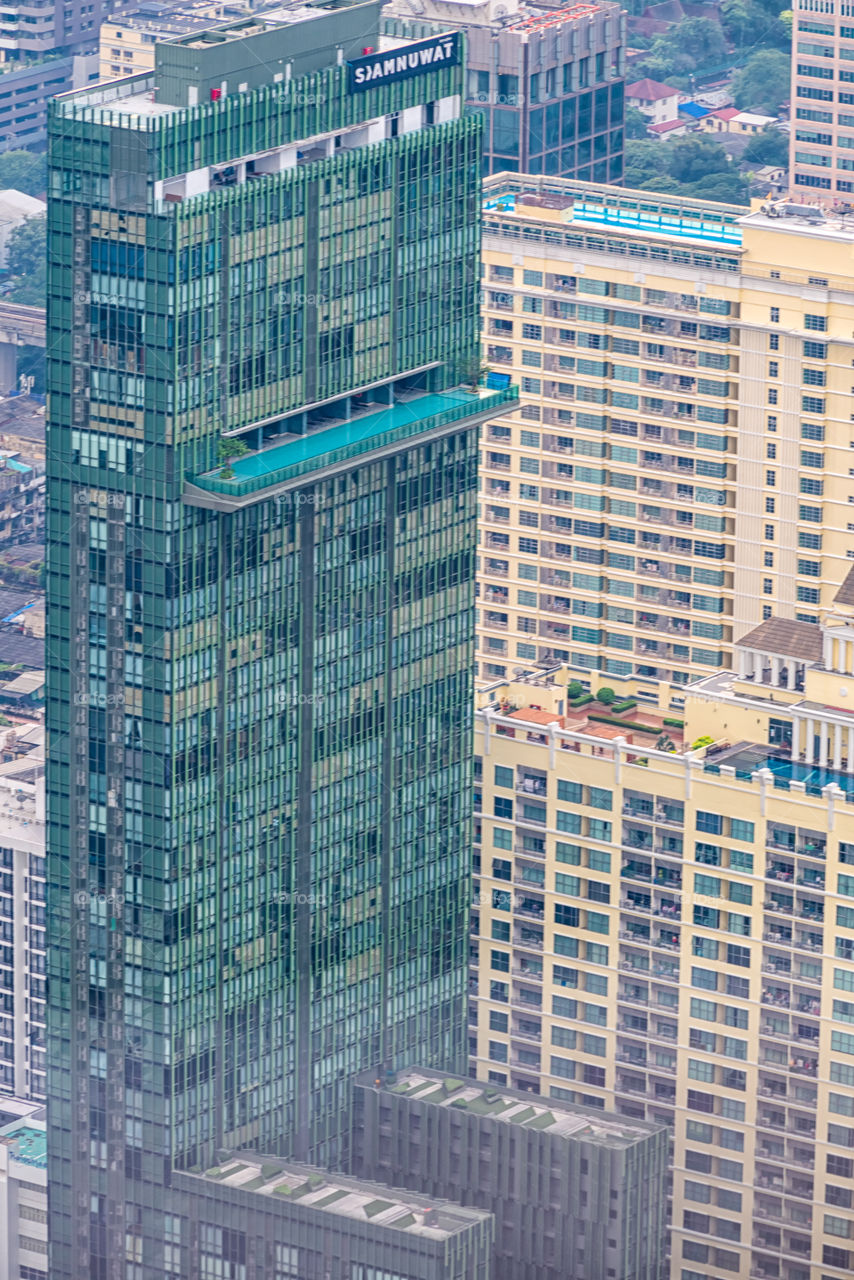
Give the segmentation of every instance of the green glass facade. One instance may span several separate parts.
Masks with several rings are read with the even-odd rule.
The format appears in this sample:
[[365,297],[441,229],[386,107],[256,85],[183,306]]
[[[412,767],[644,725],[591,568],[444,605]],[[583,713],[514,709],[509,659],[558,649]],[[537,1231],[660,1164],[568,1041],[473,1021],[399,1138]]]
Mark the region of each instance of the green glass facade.
[[[209,1168],[219,1150],[245,1147],[329,1166],[346,1163],[351,1081],[361,1070],[391,1070],[415,1062],[463,1071],[467,932],[476,429],[510,394],[449,391],[476,357],[481,124],[456,113],[463,69],[450,65],[350,96],[341,65],[186,108],[170,105],[145,77],[52,103],[49,200],[48,633],[49,1121],[51,1280],[279,1275],[244,1269],[230,1228],[220,1271],[199,1262],[199,1205],[171,1171]],[[223,467],[223,441],[237,437],[250,452]],[[307,23],[317,39],[338,14]]]

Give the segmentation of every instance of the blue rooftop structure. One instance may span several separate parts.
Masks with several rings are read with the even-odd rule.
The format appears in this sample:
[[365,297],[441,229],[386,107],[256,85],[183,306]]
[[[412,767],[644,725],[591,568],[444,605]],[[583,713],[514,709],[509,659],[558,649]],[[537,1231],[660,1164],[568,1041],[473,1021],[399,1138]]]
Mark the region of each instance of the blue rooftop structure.
[[709,114],[710,109],[699,104],[693,101],[689,101],[679,105],[678,109],[680,113],[684,113],[692,118],[697,119]]
[[[651,193],[620,191],[615,188],[597,188],[591,184],[574,183],[567,180],[559,181],[535,178],[528,181],[542,183],[542,194],[560,194],[565,200],[563,220],[567,227],[589,224],[650,233],[679,239],[736,246],[742,245],[742,230],[737,219],[750,211],[694,201],[656,196]],[[512,190],[505,190],[496,195],[488,195],[484,203],[485,213],[515,213],[517,200],[522,193]]]
[[25,1120],[16,1125],[8,1126],[0,1134],[0,1142],[11,1148],[11,1157],[18,1162],[42,1169],[46,1169],[47,1161],[46,1132],[44,1128],[36,1128]]

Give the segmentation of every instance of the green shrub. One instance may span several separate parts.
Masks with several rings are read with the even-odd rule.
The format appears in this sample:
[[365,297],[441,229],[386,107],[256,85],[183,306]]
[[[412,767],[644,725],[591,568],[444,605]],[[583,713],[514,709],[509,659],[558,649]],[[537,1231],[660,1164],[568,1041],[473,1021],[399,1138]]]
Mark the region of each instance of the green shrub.
[[662,731],[657,727],[630,721],[616,719],[611,715],[590,713],[588,718],[592,721],[605,723],[617,728],[623,728],[651,735],[659,735]]
[[664,718],[663,723],[666,726],[680,729],[684,729],[684,720],[673,718]]
[[589,693],[580,696],[569,701],[569,706],[574,709],[577,709],[586,705],[594,701],[594,695]]
[[614,690],[609,687],[603,687],[597,692],[596,697],[599,702],[603,705],[609,706],[617,701],[617,696]]
[[611,709],[613,713],[617,714],[637,708],[637,700],[632,698],[627,698],[613,703]]
[[577,698],[583,695],[584,689],[582,682],[576,679],[572,679],[567,686],[567,698],[572,699]]

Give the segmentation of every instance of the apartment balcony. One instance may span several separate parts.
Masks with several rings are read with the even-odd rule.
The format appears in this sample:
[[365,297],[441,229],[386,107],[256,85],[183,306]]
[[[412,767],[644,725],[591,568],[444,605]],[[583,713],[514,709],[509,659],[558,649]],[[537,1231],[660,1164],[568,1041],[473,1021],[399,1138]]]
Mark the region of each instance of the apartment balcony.
[[546,854],[545,847],[541,848],[534,848],[517,841],[514,845],[514,852],[525,856],[540,859],[545,859]]
[[652,1096],[644,1080],[637,1078],[622,1079],[618,1076],[616,1084],[616,1092],[621,1093],[644,1097]]
[[766,988],[762,991],[761,1000],[761,1004],[781,1008],[790,1008],[791,996],[789,992],[781,988]]
[[647,807],[643,807],[630,803],[624,803],[622,810],[623,816],[627,816],[651,823],[653,822],[654,812],[652,804]]
[[618,1000],[625,1001],[637,1005],[645,1005],[649,1003],[649,998],[648,994],[639,993],[638,989],[631,989],[624,986],[619,989],[618,994]]
[[547,798],[547,783],[545,779],[540,779],[523,775],[517,779],[516,788],[516,792],[524,795],[543,798]]
[[542,1008],[542,997],[541,993],[526,992],[519,992],[515,991],[511,994],[510,1003],[511,1007],[519,1008],[541,1012]]
[[622,1033],[641,1038],[646,1038],[648,1034],[648,1027],[630,1024],[625,1018],[617,1022],[617,1030]]
[[492,576],[509,577],[509,567],[505,561],[499,562],[494,560],[486,559],[486,571]]
[[630,1054],[624,1051],[618,1051],[614,1057],[617,1062],[632,1066],[638,1069],[645,1069],[647,1065],[645,1056],[641,1057]]
[[655,964],[652,971],[653,976],[664,981],[679,983],[679,965],[673,965]]
[[541,952],[543,950],[544,944],[542,937],[538,938],[530,937],[515,933],[513,939],[513,945],[522,949]]
[[619,931],[619,938],[635,945],[646,946],[651,946],[651,941],[648,930],[644,933],[627,929]]
[[511,1028],[511,1036],[515,1038],[521,1038],[533,1042],[540,1043],[542,1036],[542,1030],[524,1029],[515,1026]]

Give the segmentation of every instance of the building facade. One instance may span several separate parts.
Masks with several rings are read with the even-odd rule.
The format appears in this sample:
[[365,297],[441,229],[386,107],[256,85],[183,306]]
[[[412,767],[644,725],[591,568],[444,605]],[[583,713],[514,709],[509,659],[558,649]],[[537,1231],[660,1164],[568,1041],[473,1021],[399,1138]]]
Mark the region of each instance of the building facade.
[[[54,253],[48,314],[48,793],[50,914],[48,1086],[52,1280],[163,1280],[163,1276],[207,1276],[255,1245],[219,1229],[222,1211],[171,1173],[213,1167],[222,1150],[250,1148],[331,1166],[348,1158],[350,1081],[359,1072],[423,1063],[465,1070],[476,427],[512,401],[512,393],[459,386],[477,364],[481,122],[462,116],[463,39],[453,34],[388,57],[362,52],[379,44],[377,5],[301,7],[157,47],[156,71],[53,102],[48,221]],[[253,1275],[304,1275],[299,1255]],[[200,1230],[218,1261],[200,1256]]]
[[532,1098],[530,1093],[444,1077],[439,1073],[414,1069],[383,1082],[365,1078],[357,1084],[354,1133],[355,1165],[359,1172],[393,1186],[415,1187],[425,1194],[444,1196],[491,1212],[496,1223],[494,1274],[504,1280],[583,1280],[608,1275],[618,1280],[661,1280],[664,1257],[668,1140],[665,1128],[605,1115],[550,1098]]
[[201,1203],[200,1215],[218,1225],[199,1235],[199,1260],[212,1262],[222,1257],[222,1237],[244,1237],[248,1243],[242,1257],[230,1259],[245,1266],[246,1280],[268,1280],[272,1276],[286,1280],[382,1280],[389,1275],[413,1280],[488,1280],[495,1227],[492,1214],[448,1202],[443,1197],[426,1199],[364,1179],[324,1173],[310,1166],[241,1155],[202,1174],[177,1173],[174,1183]]
[[0,1280],[48,1280],[46,1127],[44,1109],[18,1099],[2,1098],[0,1102],[0,1254]]
[[853,877],[854,719],[840,704],[854,692],[854,574],[817,625],[774,617],[758,625],[737,648],[738,672],[713,675],[688,687],[683,722],[633,706],[617,710],[567,695],[568,668],[499,685],[479,694],[476,771],[479,776],[475,942],[479,955],[472,1012],[473,1058],[480,1079],[669,1125],[673,1131],[672,1278],[843,1280],[854,1264],[851,1148],[854,1144],[854,1010],[846,994],[854,988]]
[[91,79],[97,78],[97,59],[94,55],[78,54],[27,62],[8,61],[0,64],[0,151],[23,149],[44,149],[47,137],[47,100],[56,95],[84,85]]
[[633,691],[657,704],[660,681],[669,685],[678,710],[682,685],[713,670],[730,668],[734,641],[771,614],[814,623],[845,577],[851,556],[850,369],[854,351],[854,290],[845,266],[854,238],[846,222],[814,211],[811,220],[556,180],[512,178],[488,181],[484,228],[484,346],[492,380],[520,384],[519,410],[487,428],[482,442],[478,676],[487,681],[511,676],[517,665],[566,661],[584,678],[631,680]]
[[854,185],[854,29],[847,4],[830,2],[816,6],[808,0],[796,0],[793,9],[791,88],[791,128],[789,148],[789,182],[792,197],[802,201],[843,206],[850,204]]
[[522,171],[617,183],[623,179],[625,16],[617,5],[610,2],[562,6],[528,3],[524,0],[481,0],[474,4],[445,0],[418,0],[417,9],[403,0],[393,0],[384,8],[384,40],[394,42],[452,29],[465,30],[468,49],[466,99],[470,109],[484,116],[484,172]]
[[67,54],[87,52],[97,47],[99,24],[107,8],[100,0],[88,5],[79,0],[70,0],[70,3],[29,3],[10,5],[0,16],[0,58],[4,62],[13,62],[39,58],[57,51]]
[[13,729],[2,729],[0,776],[0,1110],[6,1096],[43,1100],[45,1096],[45,909],[44,750],[41,746],[14,759],[18,737],[28,727],[17,724]]
[[182,5],[166,3],[162,0],[144,0],[137,7],[110,14],[101,24],[99,34],[99,79],[106,80],[153,71],[155,64],[155,43],[209,29],[215,22],[245,16],[246,9],[234,4],[190,0]]

